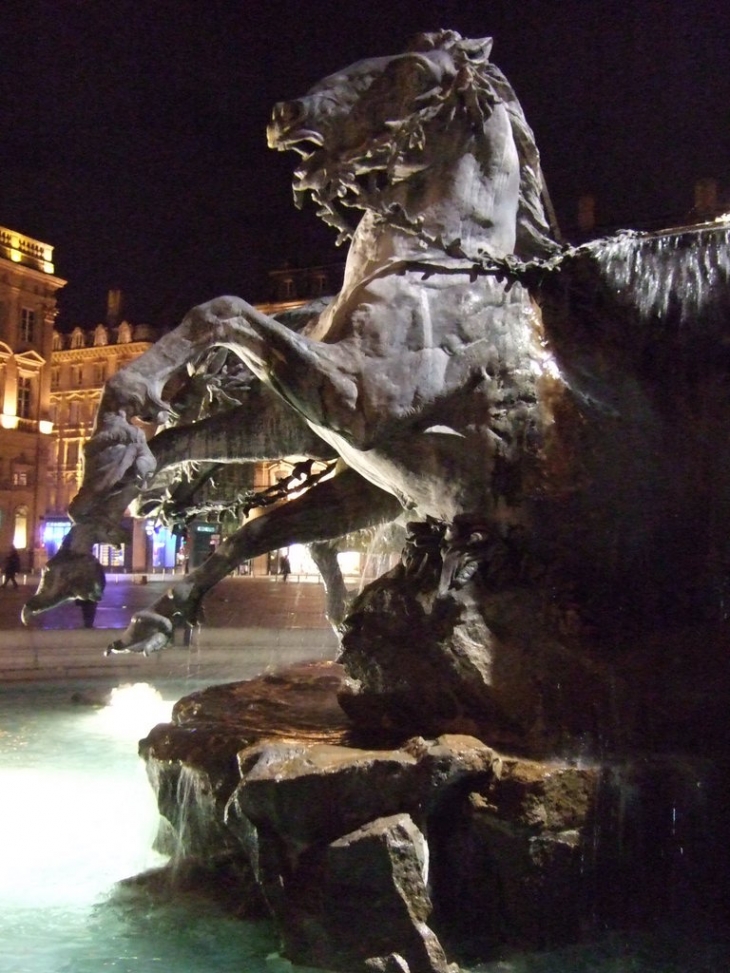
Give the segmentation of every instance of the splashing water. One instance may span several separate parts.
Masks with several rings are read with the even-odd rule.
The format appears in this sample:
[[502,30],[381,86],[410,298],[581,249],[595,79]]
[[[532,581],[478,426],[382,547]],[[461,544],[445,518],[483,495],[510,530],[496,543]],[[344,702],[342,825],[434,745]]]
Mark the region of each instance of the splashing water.
[[689,325],[710,315],[719,323],[726,320],[730,304],[730,227],[723,224],[651,234],[624,231],[613,237],[598,240],[581,247],[577,251],[591,254],[597,262],[601,274],[611,285],[622,303],[635,308],[644,320],[655,318],[662,321],[675,316],[681,325]]
[[[271,971],[270,956],[277,944],[270,925],[241,922],[188,900],[152,903],[135,890],[117,889],[116,883],[167,861],[152,849],[160,817],[135,743],[156,722],[169,718],[172,702],[146,683],[122,687],[108,695],[109,705],[99,709],[70,702],[76,685],[37,685],[0,691],[0,973],[149,973],[163,969],[184,973]],[[105,696],[85,686],[82,695],[94,701]]]

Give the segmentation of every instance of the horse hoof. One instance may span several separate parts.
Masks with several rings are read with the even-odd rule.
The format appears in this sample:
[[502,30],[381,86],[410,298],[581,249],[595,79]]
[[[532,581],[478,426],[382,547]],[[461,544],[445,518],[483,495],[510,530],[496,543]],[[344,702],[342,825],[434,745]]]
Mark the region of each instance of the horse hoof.
[[108,646],[104,653],[105,658],[116,654],[125,654],[129,652],[129,650],[121,640],[117,640]]

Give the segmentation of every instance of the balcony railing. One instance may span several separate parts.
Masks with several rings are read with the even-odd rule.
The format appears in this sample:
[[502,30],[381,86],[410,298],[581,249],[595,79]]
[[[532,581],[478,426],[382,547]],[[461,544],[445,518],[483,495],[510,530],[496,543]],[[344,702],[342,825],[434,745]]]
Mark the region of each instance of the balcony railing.
[[54,273],[53,256],[53,247],[45,243],[26,236],[8,228],[0,227],[0,255],[14,262],[32,266],[37,269],[50,274]]

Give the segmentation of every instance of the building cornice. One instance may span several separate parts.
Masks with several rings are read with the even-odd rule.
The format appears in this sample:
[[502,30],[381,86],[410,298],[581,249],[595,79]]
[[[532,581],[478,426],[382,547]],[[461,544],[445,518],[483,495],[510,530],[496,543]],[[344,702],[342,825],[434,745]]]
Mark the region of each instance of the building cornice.
[[48,244],[6,227],[0,226],[0,257],[14,268],[22,268],[23,273],[29,271],[38,275],[44,280],[55,283],[57,287],[65,285],[66,281],[54,276],[53,253],[54,247]]
[[20,263],[15,263],[5,258],[0,253],[0,272],[9,274],[19,280],[24,279],[40,283],[54,291],[64,287],[68,282],[66,280],[49,273],[44,272],[27,265]]
[[77,348],[51,351],[51,365],[73,362],[80,362],[103,358],[118,357],[137,357],[149,349],[153,343],[149,341],[139,342],[118,343],[104,345],[88,346]]

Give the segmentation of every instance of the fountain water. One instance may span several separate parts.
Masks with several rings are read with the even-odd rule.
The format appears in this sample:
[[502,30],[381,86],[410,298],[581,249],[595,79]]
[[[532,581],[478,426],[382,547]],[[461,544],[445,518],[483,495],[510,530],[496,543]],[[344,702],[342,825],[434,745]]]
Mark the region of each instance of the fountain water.
[[111,704],[97,709],[72,703],[73,695],[102,696],[95,683],[33,683],[0,690],[2,717],[0,737],[0,931],[0,970],[6,973],[96,973],[105,968],[150,973],[164,965],[181,973],[213,973],[229,969],[272,970],[266,959],[276,946],[271,926],[235,921],[211,901],[206,905],[193,895],[154,898],[135,885],[123,887],[116,884],[148,869],[162,866],[168,858],[151,850],[160,820],[143,766],[136,754],[136,741],[149,724],[169,717],[173,698],[183,690],[180,682],[155,689],[144,683],[113,690]]

